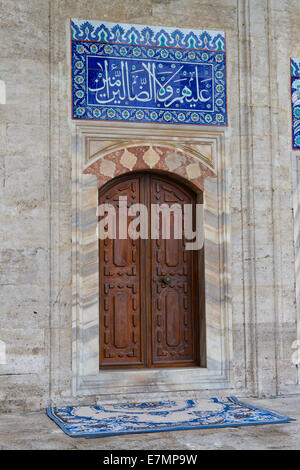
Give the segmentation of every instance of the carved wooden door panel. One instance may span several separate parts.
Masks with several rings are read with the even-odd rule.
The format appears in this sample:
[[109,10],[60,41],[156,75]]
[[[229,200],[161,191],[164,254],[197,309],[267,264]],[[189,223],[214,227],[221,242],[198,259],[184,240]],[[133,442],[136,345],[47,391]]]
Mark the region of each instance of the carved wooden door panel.
[[[99,240],[100,268],[99,276],[100,280],[100,366],[143,365],[143,337],[140,298],[140,240],[118,238],[114,239],[108,238],[104,240]],[[114,205],[117,216],[117,236],[119,233],[118,217],[119,209],[119,197],[126,196],[129,206],[140,200],[140,182],[138,177],[122,180],[107,186],[105,191],[99,192],[99,204],[108,203]]]
[[[171,229],[171,239],[162,239],[161,224],[158,238],[145,240],[120,239],[118,226],[119,196],[127,196],[128,207],[137,202],[145,204],[148,209],[150,229],[151,204],[165,204],[169,206],[176,204],[195,204],[195,193],[166,177],[149,173],[135,173],[112,181],[99,191],[99,204],[108,203],[114,205],[117,215],[117,239],[99,240],[100,323],[100,368],[157,367],[187,366],[198,365],[199,336],[198,329],[198,252],[184,250],[185,239],[174,239],[174,213],[170,211]],[[128,225],[132,218],[128,217]]]
[[[151,251],[152,267],[151,271],[152,285],[152,365],[160,366],[175,365],[195,365],[197,361],[196,341],[197,337],[197,320],[196,316],[197,298],[197,289],[195,283],[197,276],[197,252],[185,250],[185,238],[176,239],[174,235],[174,212],[170,212],[170,239],[162,239],[162,218],[160,222],[160,238],[151,241]],[[183,204],[195,204],[195,197],[189,191],[185,190],[174,182],[154,175],[151,179],[151,204],[165,204],[167,208],[175,204],[183,210]],[[181,224],[183,234],[183,217]]]

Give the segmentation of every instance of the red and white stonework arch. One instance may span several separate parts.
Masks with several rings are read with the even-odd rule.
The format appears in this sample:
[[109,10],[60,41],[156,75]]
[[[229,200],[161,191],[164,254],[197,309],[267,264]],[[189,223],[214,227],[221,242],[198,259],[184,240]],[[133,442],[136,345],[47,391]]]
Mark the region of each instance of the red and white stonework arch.
[[204,191],[204,179],[208,177],[215,177],[215,173],[208,162],[208,158],[200,153],[196,156],[192,154],[190,150],[180,150],[175,147],[162,144],[153,144],[149,143],[137,144],[130,143],[121,148],[102,152],[92,159],[84,170],[84,174],[92,174],[97,176],[98,184],[98,189],[113,178],[132,171],[147,170],[165,171],[171,174],[175,174],[189,181],[200,190]]

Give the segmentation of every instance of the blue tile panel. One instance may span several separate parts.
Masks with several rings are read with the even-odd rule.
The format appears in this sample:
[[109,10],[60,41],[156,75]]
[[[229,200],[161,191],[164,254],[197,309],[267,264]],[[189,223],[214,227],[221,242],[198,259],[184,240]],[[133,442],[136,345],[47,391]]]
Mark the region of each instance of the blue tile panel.
[[105,23],[72,19],[71,24],[72,52],[72,119],[84,119],[114,121],[127,121],[155,123],[214,125],[227,125],[226,85],[226,58],[225,33],[213,31],[192,31],[184,29],[178,29],[133,25]]
[[291,58],[291,89],[292,111],[292,137],[293,149],[300,149],[300,57],[298,58]]

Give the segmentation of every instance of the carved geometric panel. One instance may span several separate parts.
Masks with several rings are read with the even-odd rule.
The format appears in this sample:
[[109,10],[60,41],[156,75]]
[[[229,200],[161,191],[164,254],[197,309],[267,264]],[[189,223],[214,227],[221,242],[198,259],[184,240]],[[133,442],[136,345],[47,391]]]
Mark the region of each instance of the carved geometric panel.
[[[176,237],[174,231],[178,224],[175,220],[176,215],[171,208],[175,203],[183,209],[184,204],[195,204],[195,193],[164,176],[155,174],[139,173],[114,180],[99,192],[99,203],[113,204],[116,211],[116,239],[107,238],[99,241],[100,270],[99,274],[100,282],[100,368],[114,367],[191,366],[198,364],[199,337],[198,332],[198,283],[197,279],[198,252],[185,250],[186,239]],[[119,238],[121,223],[118,216],[120,208],[119,196],[127,197],[128,207],[137,202],[146,204],[149,216],[155,204],[169,206],[170,236],[164,237],[160,219],[158,238],[138,240]],[[128,216],[127,223],[123,224],[126,230],[132,218]],[[179,225],[184,223],[180,218]]]
[[[151,241],[152,275],[152,361],[154,365],[165,365],[169,363],[188,364],[197,364],[196,344],[197,340],[197,324],[196,320],[197,310],[196,278],[197,262],[197,252],[185,250],[185,238],[176,239],[174,233],[175,220],[173,212],[170,217],[172,230],[169,239],[162,239],[162,226],[160,226],[160,238]],[[151,202],[170,206],[177,204],[182,207],[186,204],[194,204],[194,198],[192,194],[172,182],[165,181],[158,177],[151,177]],[[162,282],[166,275],[170,279],[169,283]]]
[[[102,263],[99,275],[100,281],[100,367],[112,365],[127,365],[132,364],[141,365],[143,361],[141,313],[140,300],[140,241],[131,239],[111,239],[99,240],[99,252]],[[140,186],[138,178],[133,178],[129,181],[121,182],[103,192],[99,192],[99,204],[107,203],[114,205],[117,215],[119,210],[119,196],[126,196],[130,205],[139,199]],[[119,228],[117,223],[117,232]]]

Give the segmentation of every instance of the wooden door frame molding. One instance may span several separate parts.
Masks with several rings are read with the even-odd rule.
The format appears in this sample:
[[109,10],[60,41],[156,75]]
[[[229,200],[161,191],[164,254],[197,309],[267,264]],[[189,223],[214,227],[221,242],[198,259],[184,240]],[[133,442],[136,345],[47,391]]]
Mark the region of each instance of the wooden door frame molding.
[[[116,394],[171,392],[183,390],[223,389],[232,388],[232,371],[231,367],[232,341],[231,291],[229,274],[230,258],[229,254],[230,232],[229,201],[230,172],[226,165],[224,130],[207,128],[162,125],[152,126],[139,124],[109,123],[84,123],[73,123],[72,150],[73,224],[72,244],[73,248],[72,277],[73,307],[73,332],[72,355],[73,378],[72,391],[75,396],[94,395],[106,397]],[[204,189],[205,221],[205,282],[207,363],[205,367],[127,370],[99,370],[99,345],[98,336],[99,320],[98,249],[96,208],[97,208],[99,182],[94,174],[85,174],[88,163],[102,158],[109,152],[122,150],[122,140],[131,146],[140,144],[152,146],[159,143],[183,153],[187,156],[193,155],[201,165],[207,166],[217,177],[211,173],[203,179]]]

